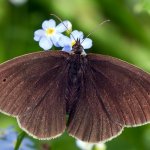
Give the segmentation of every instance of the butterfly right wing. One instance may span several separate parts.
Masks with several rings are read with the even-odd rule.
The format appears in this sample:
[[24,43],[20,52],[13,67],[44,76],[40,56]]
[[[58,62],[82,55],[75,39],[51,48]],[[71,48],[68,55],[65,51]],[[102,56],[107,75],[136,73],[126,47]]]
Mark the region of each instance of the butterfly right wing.
[[[96,85],[96,86],[105,102],[105,107],[107,107],[107,111],[110,112],[109,115],[115,122],[119,121],[122,125],[127,126],[138,126],[150,122],[150,74],[143,71],[135,66],[123,61],[116,58],[114,58],[110,56],[91,54],[89,54],[88,59],[89,59],[91,68]],[[114,113],[115,109],[118,112],[120,120],[117,120],[117,115]]]
[[[110,116],[109,112],[106,110],[105,106],[98,89],[96,87],[96,82],[93,81],[93,77],[89,66],[85,66],[82,72],[80,85],[80,89],[78,92],[78,99],[75,100],[73,104],[72,102],[70,107],[71,109],[69,116],[67,127],[67,131],[68,131],[70,135],[83,141],[89,142],[92,143],[100,142],[109,140],[114,137],[121,133],[123,126],[117,122],[114,122]],[[120,119],[115,110],[114,112],[118,121]]]
[[68,126],[68,132],[73,136],[82,140],[89,142],[98,142],[110,140],[116,136],[121,132],[124,127],[129,126],[135,126],[144,124],[150,122],[150,76],[149,74],[134,66],[120,60],[108,56],[92,54],[87,55],[88,64],[83,72],[83,76],[82,80],[80,97],[72,107],[72,111],[70,111]]
[[66,82],[67,74],[66,61],[65,61],[68,54],[64,52],[55,52],[49,51],[51,52],[42,52],[34,53],[22,56],[9,61],[5,63],[0,65],[0,81],[1,79],[0,88],[0,109],[1,111],[14,116],[17,116],[21,127],[30,134],[38,138],[51,138],[57,136],[63,132],[65,128],[66,121],[65,116],[66,115],[65,110],[66,112],[65,100],[63,92]]

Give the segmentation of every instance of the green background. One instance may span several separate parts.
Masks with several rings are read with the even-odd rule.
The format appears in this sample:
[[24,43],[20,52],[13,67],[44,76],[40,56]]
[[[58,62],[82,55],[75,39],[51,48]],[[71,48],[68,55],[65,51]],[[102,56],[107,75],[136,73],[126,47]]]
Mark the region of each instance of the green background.
[[[35,51],[43,50],[39,47],[37,42],[33,41],[33,35],[35,30],[41,28],[41,23],[45,20],[52,18],[50,15],[52,13],[58,15],[63,20],[70,20],[73,25],[73,29],[82,30],[86,35],[103,21],[109,18],[111,21],[99,27],[90,37],[93,41],[93,46],[88,52],[99,53],[113,56],[129,62],[138,66],[146,71],[150,72],[150,0],[76,0],[72,1],[66,0],[29,0],[19,5],[16,3],[12,3],[13,0],[0,0],[0,62],[4,62],[4,61],[20,55]],[[107,150],[150,150],[150,125],[143,125],[145,126],[134,128],[126,128],[120,136],[106,143]],[[34,140],[31,138],[36,144],[37,149],[41,150],[43,145],[48,144],[51,150],[78,150],[75,144],[75,140],[66,133],[62,136],[52,141],[42,141]],[[1,114],[0,117],[0,127],[6,127],[10,125],[13,125],[18,128],[17,123],[15,119]]]

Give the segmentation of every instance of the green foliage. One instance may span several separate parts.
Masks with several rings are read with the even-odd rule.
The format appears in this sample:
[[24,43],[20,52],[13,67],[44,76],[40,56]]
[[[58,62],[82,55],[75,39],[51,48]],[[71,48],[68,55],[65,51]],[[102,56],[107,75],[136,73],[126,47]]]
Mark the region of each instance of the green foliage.
[[150,1],[148,0],[138,0],[137,5],[136,3],[135,9],[140,12],[140,11],[144,11],[150,14]]
[[[43,21],[52,17],[48,14],[53,13],[59,16],[62,20],[69,19],[73,24],[73,28],[76,29],[83,30],[85,34],[87,34],[100,23],[109,18],[112,21],[101,26],[100,26],[98,30],[92,34],[90,38],[93,39],[93,47],[89,52],[105,54],[120,58],[136,65],[142,68],[146,71],[150,71],[150,4],[150,0],[97,0],[93,1],[89,0],[78,0],[74,1],[62,0],[28,0],[24,5],[14,5],[8,0],[1,0],[0,3],[1,8],[0,13],[0,62],[4,61],[23,54],[41,50],[36,42],[33,41],[33,35],[34,31],[40,28]],[[146,125],[141,127],[125,129],[121,135],[114,139],[106,143],[107,147],[107,150],[150,150],[150,125]],[[50,141],[41,141],[32,139],[36,144],[37,149],[42,149],[43,144],[48,144],[51,148],[51,150],[78,150],[75,144],[75,139],[72,138],[65,133],[60,137]],[[19,129],[16,120],[13,118],[0,114],[0,127],[6,127],[13,124]]]

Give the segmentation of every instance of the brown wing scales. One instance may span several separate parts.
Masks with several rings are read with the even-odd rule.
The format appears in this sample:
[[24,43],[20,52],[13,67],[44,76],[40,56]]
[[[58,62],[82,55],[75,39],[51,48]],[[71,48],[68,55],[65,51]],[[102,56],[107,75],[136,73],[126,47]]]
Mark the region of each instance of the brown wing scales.
[[90,68],[86,67],[84,71],[85,71],[83,78],[84,83],[82,84],[80,97],[79,98],[75,105],[70,112],[69,117],[67,130],[69,133],[71,135],[84,141],[91,142],[96,142],[103,141],[107,140],[116,135],[122,131],[122,126],[119,124],[114,122],[109,118],[111,117],[108,110],[106,112],[107,106],[104,106],[104,102],[102,101],[102,97],[100,97],[99,91],[96,87],[94,80],[92,76]]
[[19,122],[21,127],[35,137],[40,138],[51,138],[57,136],[63,132],[65,128],[66,120],[65,121],[66,114],[65,109],[66,111],[65,99],[63,95],[63,87],[61,86],[66,86],[67,71],[66,67],[66,63],[65,61],[69,54],[62,52],[38,52],[40,53],[35,53],[16,58],[5,63],[0,66],[0,79],[2,83],[0,85],[0,109],[5,112],[11,115],[17,116]]
[[[64,131],[66,124],[66,110],[69,114],[69,118],[67,126],[67,129],[70,134],[84,141],[93,142],[106,141],[118,135],[125,126],[132,126],[144,124],[150,121],[150,75],[139,69],[129,64],[117,59],[108,56],[89,54],[85,59],[81,56],[77,56],[71,61],[73,65],[71,67],[67,58],[72,56],[64,52],[41,52],[23,56],[12,60],[0,65],[0,82],[1,80],[0,89],[0,109],[8,114],[16,116],[21,127],[35,137],[44,139],[47,138],[51,138],[59,135]],[[79,65],[76,59],[83,62]],[[68,73],[70,67],[74,71]]]
[[68,131],[71,135],[84,141],[93,142],[106,141],[116,136],[121,132],[124,127],[129,126],[134,126],[144,124],[150,122],[150,75],[134,66],[120,60],[107,56],[91,54],[87,55],[88,65],[85,69],[85,73],[83,78],[84,82],[81,88],[82,90],[79,99],[76,104],[72,111],[70,111],[70,116],[68,124]]
[[[125,125],[129,126],[139,125],[147,122],[150,121],[150,95],[149,97],[150,89],[150,75],[139,69],[129,64],[111,57],[105,56],[100,55],[100,57],[97,56],[95,59],[92,55],[91,58],[91,67],[96,70],[97,71],[95,71],[97,75],[103,73],[105,77],[104,81],[105,91],[111,95],[109,96],[113,97],[110,99],[116,106],[118,111],[119,109],[120,111],[120,115],[123,119]],[[97,85],[101,83],[98,79],[98,83]]]

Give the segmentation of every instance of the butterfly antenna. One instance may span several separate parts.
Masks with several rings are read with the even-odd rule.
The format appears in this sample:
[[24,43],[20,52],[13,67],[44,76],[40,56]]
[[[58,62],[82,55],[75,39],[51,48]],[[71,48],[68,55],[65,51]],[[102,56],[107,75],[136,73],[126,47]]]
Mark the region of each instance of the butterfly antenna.
[[99,26],[97,26],[84,38],[81,43],[83,43],[86,38],[87,38],[96,31],[97,31],[97,30],[99,27],[100,26],[107,22],[111,21],[110,20],[106,20],[104,21],[99,24],[97,25]]
[[[69,33],[69,29],[68,28],[64,23],[61,18],[54,14],[49,14],[52,16],[53,16],[59,20],[64,26],[67,30]],[[75,41],[76,41],[76,40],[72,34],[70,33]]]

